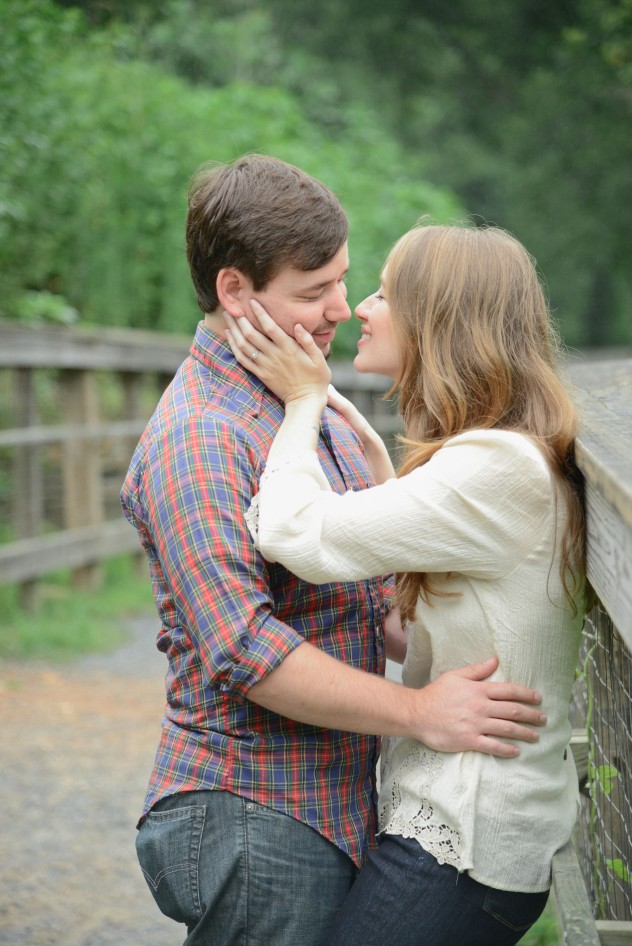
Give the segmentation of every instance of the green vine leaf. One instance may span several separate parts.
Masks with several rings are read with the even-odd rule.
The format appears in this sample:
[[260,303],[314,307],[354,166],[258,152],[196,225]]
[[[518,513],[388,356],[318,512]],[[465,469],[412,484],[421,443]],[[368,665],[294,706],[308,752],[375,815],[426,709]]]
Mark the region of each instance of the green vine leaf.
[[591,780],[592,786],[596,789],[600,789],[606,796],[610,796],[614,782],[619,776],[619,772],[614,766],[606,764],[606,765],[597,766],[591,765]]
[[622,880],[630,886],[632,887],[632,872],[624,863],[621,859],[617,858],[618,859],[606,859],[606,863],[607,867],[618,879]]

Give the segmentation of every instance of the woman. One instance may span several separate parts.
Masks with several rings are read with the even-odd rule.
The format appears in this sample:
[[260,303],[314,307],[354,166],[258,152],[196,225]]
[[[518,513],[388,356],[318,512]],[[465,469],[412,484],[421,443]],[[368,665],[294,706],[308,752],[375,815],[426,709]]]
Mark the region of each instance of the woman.
[[395,571],[399,606],[408,629],[403,684],[419,688],[444,671],[495,653],[499,679],[519,679],[542,692],[549,721],[538,742],[510,761],[471,753],[438,753],[406,737],[384,742],[379,808],[380,839],[338,915],[328,944],[461,946],[511,946],[538,918],[547,900],[552,856],[569,838],[577,813],[578,788],[569,742],[568,708],[583,622],[584,524],[580,478],[572,458],[577,416],[555,369],[556,337],[533,262],[519,242],[499,228],[420,226],[401,237],[387,259],[380,289],[356,308],[362,327],[355,367],[393,377],[405,425],[406,454],[396,479],[378,437],[350,405],[333,396],[361,438],[382,484],[362,492],[333,495],[319,467],[314,448],[331,372],[310,336],[298,326],[293,340],[283,334],[259,306],[260,333],[244,320],[229,323],[229,340],[237,358],[286,402],[286,416],[271,450],[258,497],[258,544],[263,556],[314,582],[357,579]]

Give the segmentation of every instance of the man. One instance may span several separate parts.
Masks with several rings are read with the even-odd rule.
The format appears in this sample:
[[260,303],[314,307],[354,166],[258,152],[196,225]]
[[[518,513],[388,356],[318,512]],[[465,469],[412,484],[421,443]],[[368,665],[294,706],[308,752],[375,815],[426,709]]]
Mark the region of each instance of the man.
[[[344,280],[348,265],[346,217],[335,196],[317,180],[274,158],[250,156],[198,176],[190,189],[186,250],[203,318],[188,357],[165,393],[136,450],[122,493],[123,508],[146,548],[161,626],[157,645],[168,656],[166,715],[136,843],[146,879],[162,911],[188,926],[186,945],[308,946],[322,942],[333,914],[351,885],[374,831],[376,735],[407,733],[443,750],[476,749],[505,757],[518,752],[500,737],[534,740],[537,734],[523,725],[543,722],[533,690],[483,680],[496,666],[490,663],[444,675],[423,691],[409,690],[384,678],[384,625],[388,594],[380,580],[313,586],[262,560],[252,542],[244,519],[284,411],[281,401],[235,361],[224,337],[222,310],[252,318],[249,302],[255,296],[287,331],[299,320],[328,355],[338,324],[350,317]],[[340,415],[328,408],[324,416],[318,453],[334,490],[363,489],[372,481],[356,437]]]

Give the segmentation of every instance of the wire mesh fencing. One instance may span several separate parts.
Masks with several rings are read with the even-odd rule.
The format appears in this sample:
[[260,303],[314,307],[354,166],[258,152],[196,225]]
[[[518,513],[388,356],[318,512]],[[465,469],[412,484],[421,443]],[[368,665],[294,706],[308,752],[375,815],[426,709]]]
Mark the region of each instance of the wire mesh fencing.
[[604,608],[597,604],[587,619],[571,715],[573,727],[586,729],[588,740],[588,775],[582,790],[581,812],[576,829],[576,843],[586,886],[597,920],[632,921],[632,656]]

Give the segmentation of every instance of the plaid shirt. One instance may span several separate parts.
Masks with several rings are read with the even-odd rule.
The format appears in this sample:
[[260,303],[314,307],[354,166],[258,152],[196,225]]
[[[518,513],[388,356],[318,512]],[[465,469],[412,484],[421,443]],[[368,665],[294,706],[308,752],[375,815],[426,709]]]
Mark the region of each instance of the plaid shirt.
[[[162,398],[137,447],[120,496],[125,514],[138,531],[149,560],[154,596],[161,622],[156,645],[168,658],[166,714],[141,820],[156,801],[179,791],[226,790],[285,813],[313,827],[360,864],[375,827],[375,763],[379,746],[376,738],[300,724],[265,709],[247,699],[250,688],[273,671],[290,652],[305,640],[351,665],[379,675],[384,669],[383,613],[384,589],[381,581],[309,585],[278,565],[265,562],[255,549],[244,516],[256,491],[271,442],[283,417],[283,405],[268,389],[236,363],[227,345],[200,323],[190,353]],[[334,491],[359,490],[373,483],[356,436],[341,416],[328,407],[323,416],[319,458]]]

